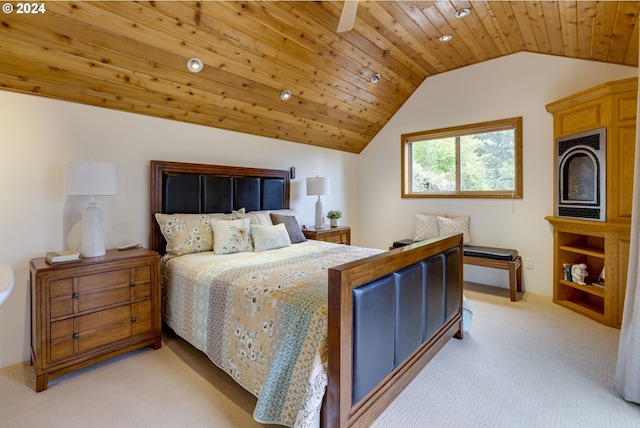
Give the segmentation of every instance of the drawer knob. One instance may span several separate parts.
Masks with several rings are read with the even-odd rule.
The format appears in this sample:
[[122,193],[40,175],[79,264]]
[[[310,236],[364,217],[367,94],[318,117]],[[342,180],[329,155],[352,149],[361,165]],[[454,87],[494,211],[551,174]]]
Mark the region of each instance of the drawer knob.
[[136,317],[132,317],[131,320],[131,322],[136,322],[137,320],[137,318]]
[[73,293],[72,297],[75,299],[79,298],[79,293]]
[[136,286],[136,283],[135,282],[131,282],[130,285],[132,287]]
[[79,337],[79,333],[74,333],[73,335],[73,339],[78,339]]

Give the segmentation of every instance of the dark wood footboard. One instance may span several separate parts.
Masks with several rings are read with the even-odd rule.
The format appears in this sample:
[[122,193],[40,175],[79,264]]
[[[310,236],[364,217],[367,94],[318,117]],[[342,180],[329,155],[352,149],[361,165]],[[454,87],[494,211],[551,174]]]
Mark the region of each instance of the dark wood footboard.
[[369,426],[445,344],[452,337],[462,338],[462,289],[463,255],[462,234],[422,242],[333,268],[329,270],[328,359],[328,383],[322,417],[323,427]]

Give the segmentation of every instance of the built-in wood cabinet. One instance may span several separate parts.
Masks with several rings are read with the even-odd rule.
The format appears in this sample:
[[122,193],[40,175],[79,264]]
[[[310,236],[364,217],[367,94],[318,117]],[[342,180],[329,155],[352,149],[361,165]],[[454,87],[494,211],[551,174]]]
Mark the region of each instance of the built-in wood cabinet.
[[[637,78],[632,78],[603,84],[547,105],[547,110],[554,116],[554,139],[565,136],[604,127],[606,131],[606,221],[577,220],[550,216],[546,218],[554,227],[554,302],[573,310],[609,326],[620,327],[624,302],[629,254],[630,232],[633,193],[637,102]],[[589,274],[585,285],[564,279],[564,265],[568,264],[585,263]],[[592,285],[604,268],[605,274],[604,287]],[[558,172],[556,169],[554,180],[554,204],[557,197]]]
[[32,360],[36,373],[36,390],[39,392],[47,388],[49,377],[63,374],[129,351],[151,345],[157,350],[161,345],[160,280],[159,257],[156,252],[144,249],[108,250],[105,256],[86,258],[81,262],[55,265],[48,265],[44,258],[33,259],[30,264],[32,329],[31,336]]

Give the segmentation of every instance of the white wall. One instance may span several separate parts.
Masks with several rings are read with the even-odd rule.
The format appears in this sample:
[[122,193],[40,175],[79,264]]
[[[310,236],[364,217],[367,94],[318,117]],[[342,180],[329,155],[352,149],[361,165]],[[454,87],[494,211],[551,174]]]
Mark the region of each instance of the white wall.
[[324,210],[339,209],[343,212],[343,223],[353,225],[353,240],[357,242],[359,229],[355,223],[358,208],[356,198],[351,197],[357,192],[357,156],[353,154],[143,116],[9,92],[0,91],[0,252],[0,261],[13,267],[16,278],[16,286],[11,296],[0,309],[0,367],[29,360],[30,336],[28,280],[30,259],[44,256],[47,251],[78,247],[80,242],[79,222],[88,197],[65,197],[62,193],[62,166],[65,161],[90,160],[115,162],[118,168],[119,192],[117,196],[97,197],[103,212],[106,246],[111,247],[130,242],[148,244],[149,160],[166,160],[281,169],[296,167],[296,179],[292,181],[292,207],[296,208],[301,224],[314,224],[315,197],[306,196],[305,177],[323,175],[331,179],[331,195],[323,196]]
[[[415,235],[415,213],[428,213],[458,215],[471,214],[471,238],[473,244],[517,249],[522,257],[534,259],[534,270],[524,270],[525,290],[546,295],[552,295],[552,229],[544,217],[553,214],[553,118],[545,109],[546,104],[605,82],[637,76],[637,68],[620,66],[537,54],[519,53],[428,78],[418,89],[359,156],[360,192],[360,226],[364,233],[361,245],[383,248],[398,239],[411,238]],[[523,116],[524,199],[519,200],[479,199],[401,199],[400,134]],[[465,270],[465,280],[509,286],[506,271],[468,266]]]

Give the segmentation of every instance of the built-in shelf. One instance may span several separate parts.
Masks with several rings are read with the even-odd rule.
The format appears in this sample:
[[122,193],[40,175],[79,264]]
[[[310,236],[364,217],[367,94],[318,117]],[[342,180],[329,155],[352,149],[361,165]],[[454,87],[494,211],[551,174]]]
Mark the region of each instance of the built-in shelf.
[[560,280],[560,284],[577,289],[596,296],[604,298],[605,293],[604,292],[604,287],[600,287],[589,284],[584,285],[574,282],[564,280]]
[[597,250],[589,248],[581,247],[576,247],[561,245],[558,249],[580,254],[596,257],[605,258],[605,253],[601,250]]

